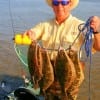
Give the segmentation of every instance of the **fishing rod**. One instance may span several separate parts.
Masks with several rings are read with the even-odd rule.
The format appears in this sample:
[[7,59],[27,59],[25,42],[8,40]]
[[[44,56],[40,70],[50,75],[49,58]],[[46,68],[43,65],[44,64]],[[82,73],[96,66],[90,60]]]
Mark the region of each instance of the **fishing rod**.
[[12,14],[11,5],[11,1],[9,0],[9,13],[11,22],[12,32],[15,36],[14,26],[14,23]]
[[[15,42],[14,38],[15,40],[14,36],[15,38],[16,34],[14,24],[12,12],[11,5],[11,0],[9,0],[9,11],[11,23],[12,31],[13,35],[13,39]],[[24,65],[28,67],[27,63],[25,63],[25,62],[21,57],[21,56],[25,57],[21,54],[21,52],[17,46],[16,42],[15,44],[14,42],[14,48],[17,55],[20,60]],[[19,19],[24,22],[21,17],[19,15],[18,17]],[[25,23],[23,24],[24,26],[23,27],[27,28],[27,25]]]

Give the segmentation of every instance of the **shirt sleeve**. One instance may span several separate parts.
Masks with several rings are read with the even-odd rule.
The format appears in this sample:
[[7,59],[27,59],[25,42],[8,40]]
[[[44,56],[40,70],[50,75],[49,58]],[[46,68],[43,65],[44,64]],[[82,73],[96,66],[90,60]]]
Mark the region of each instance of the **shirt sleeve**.
[[39,40],[41,38],[43,31],[43,27],[42,23],[40,23],[38,24],[32,28],[31,29],[31,30],[35,35],[36,40]]

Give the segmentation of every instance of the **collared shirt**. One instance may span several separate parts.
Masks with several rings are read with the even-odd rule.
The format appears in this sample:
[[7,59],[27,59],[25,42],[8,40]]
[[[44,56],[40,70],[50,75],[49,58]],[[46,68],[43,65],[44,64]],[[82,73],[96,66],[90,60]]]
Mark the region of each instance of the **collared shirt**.
[[[79,33],[78,27],[82,22],[83,24],[83,21],[78,19],[77,18],[72,16],[71,14],[65,21],[60,24],[59,25],[55,19],[51,19],[45,22],[43,22],[37,25],[33,28],[30,30],[32,31],[36,34],[35,35],[36,40],[41,40],[43,47],[49,49],[59,49],[57,48],[61,47],[65,49],[69,48],[69,47],[74,41]],[[77,39],[72,47],[73,50],[79,51],[79,49],[83,40],[83,38],[81,34]],[[56,53],[55,53],[56,51],[51,50],[50,53],[52,59],[54,57]]]

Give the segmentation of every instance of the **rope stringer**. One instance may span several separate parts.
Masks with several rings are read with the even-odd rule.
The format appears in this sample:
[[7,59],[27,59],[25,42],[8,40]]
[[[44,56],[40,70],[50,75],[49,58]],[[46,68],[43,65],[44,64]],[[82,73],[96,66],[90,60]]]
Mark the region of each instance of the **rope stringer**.
[[[92,38],[93,30],[90,26],[91,18],[93,17],[90,17],[86,22],[83,28],[81,30],[79,25],[79,31],[83,34],[85,35],[84,41],[80,49],[80,51],[81,51],[83,44],[84,46],[87,58],[89,57],[90,63],[89,68],[88,72],[89,70],[88,74],[89,72],[89,96],[88,100],[91,100],[91,74],[92,60],[92,50],[91,52],[92,48]],[[81,23],[81,25],[82,25],[82,24]]]

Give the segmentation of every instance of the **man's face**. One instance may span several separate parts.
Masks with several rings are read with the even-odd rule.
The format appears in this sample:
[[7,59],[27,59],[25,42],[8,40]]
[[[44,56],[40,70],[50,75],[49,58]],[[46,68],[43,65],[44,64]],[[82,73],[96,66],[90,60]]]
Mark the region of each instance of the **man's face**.
[[70,0],[52,0],[52,6],[55,13],[56,17],[63,17],[67,15],[69,15],[71,3]]

